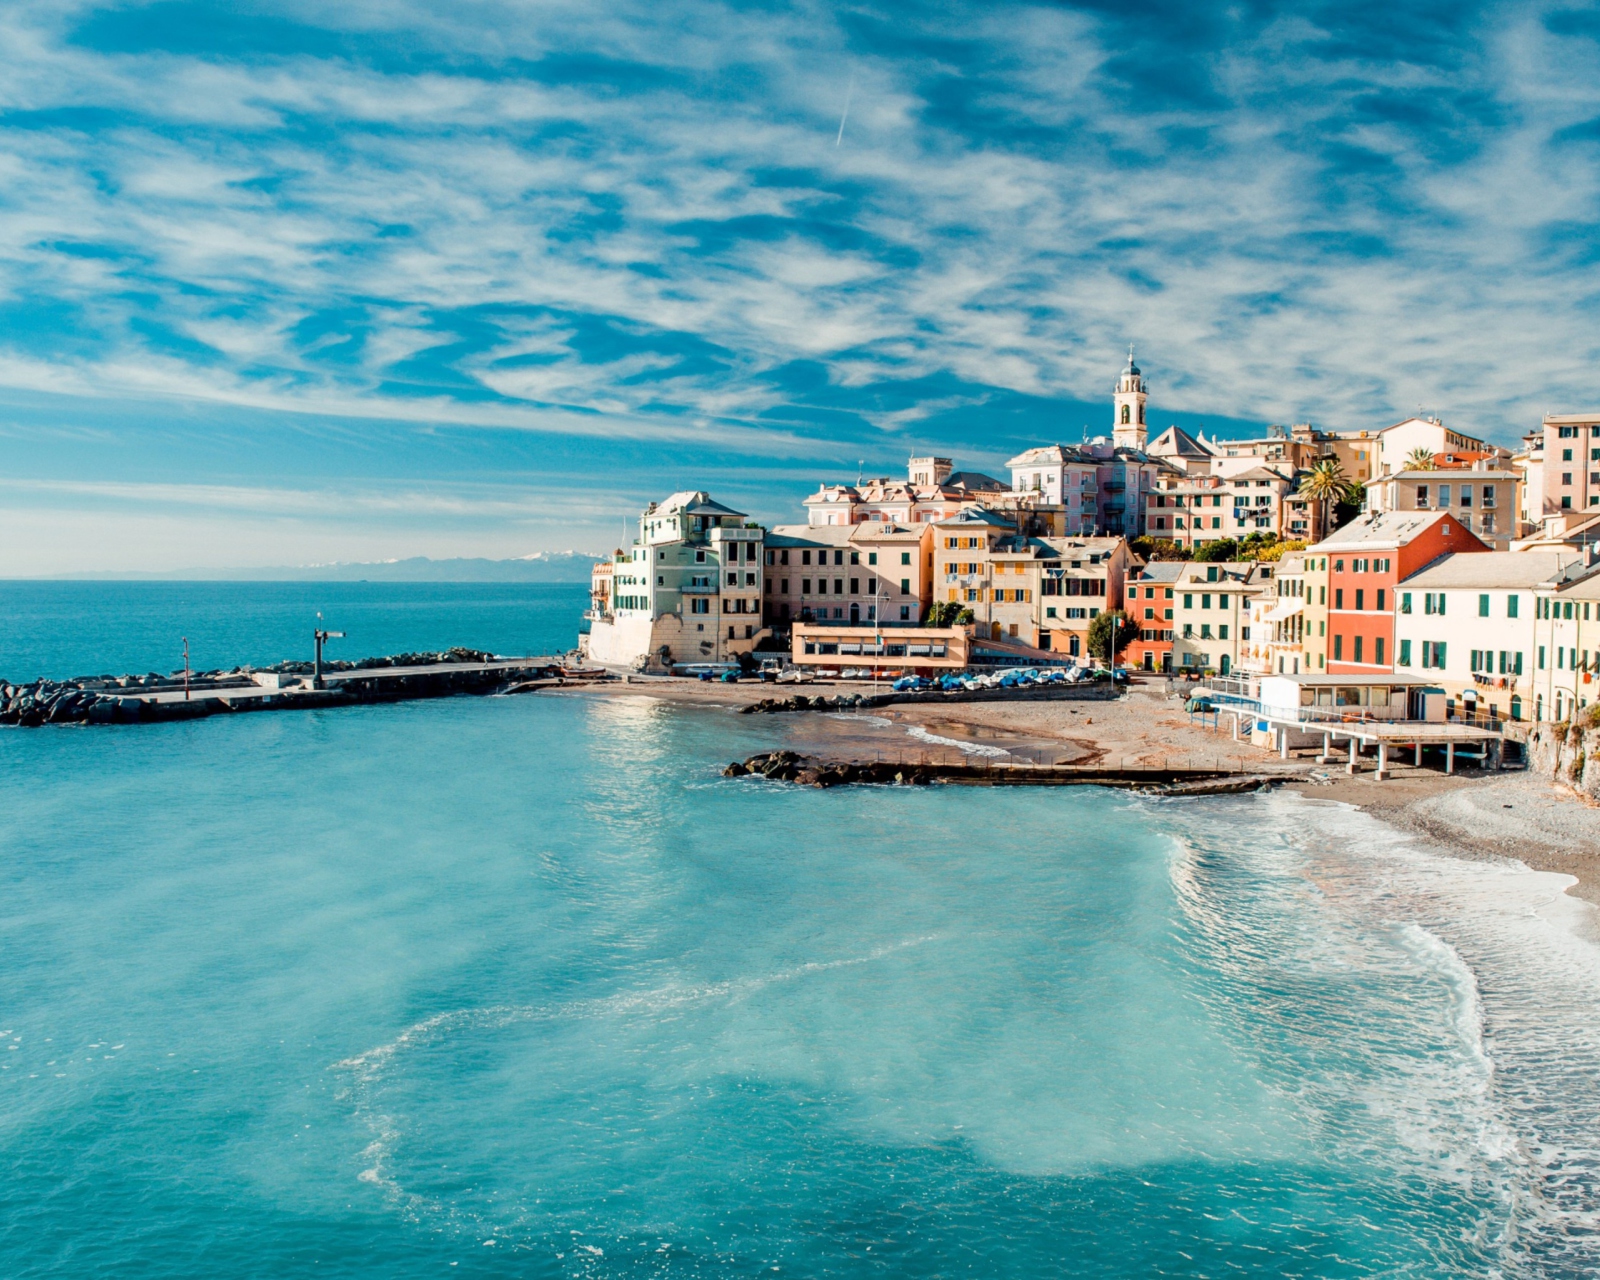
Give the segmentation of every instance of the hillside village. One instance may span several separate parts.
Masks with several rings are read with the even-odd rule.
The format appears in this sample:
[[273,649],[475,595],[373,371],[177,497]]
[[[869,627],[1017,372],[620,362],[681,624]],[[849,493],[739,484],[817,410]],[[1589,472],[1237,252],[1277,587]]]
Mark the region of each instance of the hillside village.
[[1600,413],[1548,415],[1515,453],[1422,416],[1370,431],[1328,432],[1305,425],[1271,428],[1259,439],[1217,439],[1171,427],[1149,438],[1145,379],[1131,355],[1114,388],[1110,437],[1031,448],[1008,460],[1006,478],[957,469],[952,457],[911,457],[905,477],[822,485],[804,501],[804,522],[765,528],[701,490],[676,493],[642,512],[636,542],[594,566],[585,649],[590,660],[613,668],[663,672],[771,657],[819,673],[893,675],[1118,661],[1137,671],[1210,677],[1287,676],[1395,681],[1442,691],[1442,718],[1476,723],[1563,720],[1590,703],[1600,658]]

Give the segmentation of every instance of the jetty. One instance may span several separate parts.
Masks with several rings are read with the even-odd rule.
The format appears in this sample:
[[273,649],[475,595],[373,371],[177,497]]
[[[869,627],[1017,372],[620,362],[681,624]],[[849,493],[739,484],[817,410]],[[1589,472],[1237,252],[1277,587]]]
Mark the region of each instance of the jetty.
[[1095,785],[1131,790],[1153,795],[1196,796],[1232,794],[1254,791],[1288,780],[1285,775],[1231,769],[1160,766],[1080,766],[1021,762],[947,763],[924,761],[827,761],[786,750],[761,753],[730,764],[722,771],[725,778],[758,777],[766,780],[822,788],[861,784],[892,785],[1040,786],[1051,787]]
[[302,709],[456,696],[527,692],[612,678],[606,672],[576,668],[560,657],[501,657],[479,651],[458,649],[439,653],[405,654],[348,662],[288,662],[264,669],[242,668],[213,672],[81,677],[60,681],[40,680],[21,685],[0,682],[0,724],[33,727],[51,724],[107,725],[157,723],[244,712]]

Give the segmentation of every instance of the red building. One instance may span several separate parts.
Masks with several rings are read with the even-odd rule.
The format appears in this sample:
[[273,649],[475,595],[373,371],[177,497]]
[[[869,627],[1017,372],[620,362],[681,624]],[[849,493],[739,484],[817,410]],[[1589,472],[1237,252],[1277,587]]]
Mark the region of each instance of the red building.
[[1145,671],[1168,672],[1172,670],[1174,586],[1183,570],[1192,566],[1189,561],[1151,561],[1136,574],[1130,574],[1126,582],[1125,611],[1140,628],[1138,638],[1129,644],[1121,655],[1123,663]]
[[1307,550],[1307,584],[1318,596],[1314,604],[1308,599],[1307,618],[1326,609],[1326,671],[1331,674],[1364,675],[1394,671],[1394,615],[1397,583],[1445,554],[1487,552],[1492,549],[1446,511],[1391,511],[1365,514]]

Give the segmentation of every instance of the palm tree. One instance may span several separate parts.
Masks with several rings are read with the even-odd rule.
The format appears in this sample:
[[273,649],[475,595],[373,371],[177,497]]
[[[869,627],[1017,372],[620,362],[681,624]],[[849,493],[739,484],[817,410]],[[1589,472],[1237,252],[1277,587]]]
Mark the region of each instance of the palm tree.
[[1406,457],[1404,465],[1404,470],[1424,471],[1433,469],[1435,459],[1433,452],[1424,447],[1419,447],[1412,450]]
[[1324,531],[1329,527],[1328,513],[1329,507],[1339,503],[1358,501],[1359,487],[1347,478],[1338,459],[1333,456],[1319,461],[1302,476],[1298,494],[1317,503],[1321,510],[1320,525]]

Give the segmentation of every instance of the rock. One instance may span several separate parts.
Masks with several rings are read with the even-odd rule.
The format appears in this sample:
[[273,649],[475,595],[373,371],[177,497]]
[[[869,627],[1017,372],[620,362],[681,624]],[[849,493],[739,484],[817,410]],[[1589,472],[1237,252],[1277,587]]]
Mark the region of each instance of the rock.
[[723,771],[722,777],[740,777],[748,775],[751,771],[745,764],[738,762],[732,762]]

